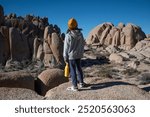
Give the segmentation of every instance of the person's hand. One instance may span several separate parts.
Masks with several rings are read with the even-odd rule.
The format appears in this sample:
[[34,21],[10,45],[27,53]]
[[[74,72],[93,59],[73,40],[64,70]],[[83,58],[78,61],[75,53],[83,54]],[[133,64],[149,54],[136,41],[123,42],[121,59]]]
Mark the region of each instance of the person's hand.
[[69,63],[69,59],[65,59],[65,61],[64,59],[65,63]]

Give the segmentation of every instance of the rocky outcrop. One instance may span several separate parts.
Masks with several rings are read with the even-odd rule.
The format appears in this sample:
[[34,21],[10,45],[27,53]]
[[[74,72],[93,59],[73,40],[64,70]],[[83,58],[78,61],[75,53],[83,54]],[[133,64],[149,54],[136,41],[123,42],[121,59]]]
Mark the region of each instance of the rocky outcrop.
[[20,61],[25,60],[30,58],[30,53],[28,44],[27,39],[25,36],[26,35],[24,35],[15,28],[10,28],[9,31],[9,37],[10,41],[9,39],[10,45],[10,49],[11,57],[10,59],[14,61],[14,60],[16,61]]
[[43,97],[39,95],[34,91],[29,89],[17,88],[12,88],[4,87],[0,87],[0,92],[1,96],[0,94],[0,100],[42,100],[43,98]]
[[[88,78],[87,80],[86,78],[86,82],[90,84],[89,87],[81,89],[80,88],[78,92],[72,92],[67,90],[67,87],[71,86],[69,85],[71,84],[67,83],[60,85],[59,86],[48,91],[45,97],[47,98],[45,99],[64,100],[92,100],[90,99],[97,100],[132,100],[132,99],[137,100],[146,100],[150,99],[150,94],[147,92],[137,87],[126,82],[123,82],[115,80],[109,80],[107,79],[103,80],[99,80],[99,78],[91,78],[93,79]],[[81,94],[82,92],[82,96]]]
[[57,64],[56,66],[61,66],[59,67],[63,66],[62,67],[65,65],[63,57],[63,42],[60,37],[59,37],[57,33],[52,33],[51,38],[50,47],[54,56],[56,60]]
[[44,48],[44,62],[45,66],[50,67],[54,67],[63,68],[64,66],[63,51],[63,40],[61,39],[60,30],[57,25],[54,25],[54,28],[53,26],[49,26],[45,28],[44,36],[44,40],[43,44]]
[[7,63],[6,62],[10,56],[10,52],[9,41],[9,29],[5,26],[1,26],[0,29],[0,65],[4,65],[3,66]]
[[3,24],[4,20],[4,11],[2,6],[0,4],[0,26]]
[[86,41],[88,45],[89,44],[99,43],[101,45],[106,45],[106,46],[110,45],[119,47],[126,50],[129,50],[134,47],[137,42],[144,39],[146,36],[140,27],[137,26],[133,24],[129,23],[125,26],[123,23],[119,23],[117,28],[113,24],[109,23],[104,23],[100,25],[99,25],[90,31],[89,35]]
[[32,77],[29,73],[22,71],[17,71],[13,72],[8,72],[0,73],[0,87],[4,87],[17,88],[24,88],[34,90],[34,77]]
[[133,48],[129,51],[126,52],[128,53],[136,58],[136,59],[142,61],[140,60],[149,59],[150,57],[150,41],[145,39],[141,41],[140,41],[136,44],[134,48]]
[[[45,66],[43,67],[56,67],[63,68],[64,66],[64,62],[62,54],[63,46],[63,40],[61,40],[65,37],[61,33],[61,32],[60,28],[56,25],[49,24],[48,19],[47,17],[42,18],[38,16],[26,15],[25,17],[19,16],[18,16],[14,13],[4,16],[4,10],[2,6],[0,6],[0,57],[0,66],[5,66],[9,68],[13,66],[18,66],[15,63],[21,62],[25,60],[27,61],[31,61],[31,60],[35,61],[39,61],[43,62]],[[47,57],[52,56],[49,58]]]
[[64,73],[63,70],[57,69],[48,69],[44,71],[37,77],[39,78],[37,82],[37,89],[38,87],[37,91],[39,88],[39,94],[44,95],[45,95],[48,90],[53,88],[59,85],[68,81],[68,79],[64,77]]

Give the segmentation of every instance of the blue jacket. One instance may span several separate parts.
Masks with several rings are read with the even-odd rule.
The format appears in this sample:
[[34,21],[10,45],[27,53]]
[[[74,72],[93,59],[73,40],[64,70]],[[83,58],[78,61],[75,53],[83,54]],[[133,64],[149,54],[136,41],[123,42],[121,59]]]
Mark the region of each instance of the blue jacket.
[[65,60],[69,59],[70,60],[79,59],[83,57],[84,49],[85,40],[84,39],[82,34],[80,30],[72,30],[66,34],[64,44],[63,56]]

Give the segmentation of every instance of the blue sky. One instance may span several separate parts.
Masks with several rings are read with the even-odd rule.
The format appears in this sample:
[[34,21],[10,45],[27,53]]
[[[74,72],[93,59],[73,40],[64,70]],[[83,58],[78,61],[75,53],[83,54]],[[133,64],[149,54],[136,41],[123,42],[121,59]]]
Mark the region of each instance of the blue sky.
[[5,14],[14,13],[16,13],[18,17],[19,15],[24,16],[27,14],[32,14],[36,16],[40,16],[42,17],[47,16],[49,19],[49,23],[56,24],[60,27],[62,32],[66,32],[67,28],[67,23],[69,18],[74,17],[78,22],[79,28],[83,28],[83,32],[85,37],[86,38],[91,29],[98,25],[99,24],[106,22],[111,22],[115,25],[116,25],[120,22],[127,23],[129,22],[134,24],[139,25],[146,34],[150,34],[150,0],[0,0],[0,4],[4,7],[4,10]]

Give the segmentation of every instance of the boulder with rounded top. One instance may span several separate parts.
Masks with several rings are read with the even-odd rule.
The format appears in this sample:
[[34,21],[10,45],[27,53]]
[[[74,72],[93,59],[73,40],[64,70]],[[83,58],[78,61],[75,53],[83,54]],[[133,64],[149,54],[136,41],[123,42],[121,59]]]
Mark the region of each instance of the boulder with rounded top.
[[64,77],[64,73],[63,70],[57,69],[48,69],[44,71],[38,76],[39,80],[38,78],[39,82],[38,80],[37,85],[38,83],[37,87],[38,86],[40,91],[38,92],[42,95],[45,95],[48,90],[53,88],[63,83],[68,81],[68,79]]

